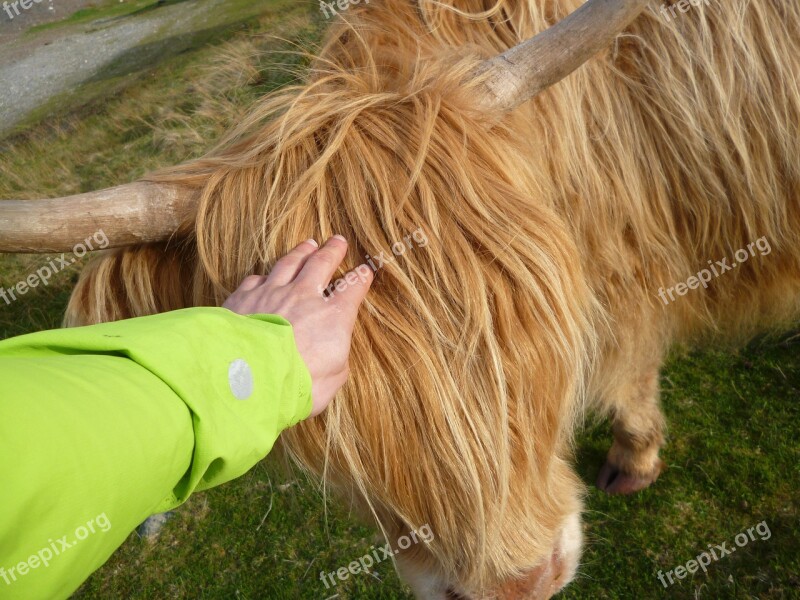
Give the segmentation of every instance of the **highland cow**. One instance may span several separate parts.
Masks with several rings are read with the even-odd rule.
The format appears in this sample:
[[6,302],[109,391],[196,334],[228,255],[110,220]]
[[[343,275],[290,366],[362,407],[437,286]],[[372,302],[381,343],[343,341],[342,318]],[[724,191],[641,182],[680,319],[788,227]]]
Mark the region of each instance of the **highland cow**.
[[[421,228],[428,242],[380,269],[353,336],[350,380],[328,412],[283,434],[283,446],[297,463],[374,517],[388,539],[428,524],[436,539],[398,555],[398,569],[420,599],[547,598],[574,577],[581,546],[581,482],[570,468],[572,432],[588,408],[612,418],[614,440],[597,484],[610,493],[630,493],[650,485],[660,474],[665,424],[659,405],[659,369],[670,346],[719,340],[737,342],[788,326],[800,316],[800,135],[800,3],[775,0],[700,3],[667,23],[637,0],[519,0],[373,0],[350,8],[333,23],[303,85],[282,90],[258,103],[244,122],[210,155],[119,188],[46,203],[8,202],[0,210],[0,250],[59,250],[102,226],[115,246],[85,268],[68,308],[67,325],[99,322],[196,305],[219,305],[247,274],[267,272],[275,260],[301,240],[343,233],[350,242],[349,268]],[[692,286],[689,277],[763,238],[771,249]],[[658,291],[673,289],[673,302],[663,302]]]

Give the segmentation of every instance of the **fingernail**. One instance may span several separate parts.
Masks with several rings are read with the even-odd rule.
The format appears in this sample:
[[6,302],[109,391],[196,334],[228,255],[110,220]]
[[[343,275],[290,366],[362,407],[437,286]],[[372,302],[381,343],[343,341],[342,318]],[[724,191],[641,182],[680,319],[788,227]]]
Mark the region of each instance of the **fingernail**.
[[305,241],[308,243],[309,243],[315,247],[319,247],[318,243],[312,238]]
[[333,236],[333,238],[338,239],[344,242],[347,242],[346,238],[343,236],[339,234],[337,234]]

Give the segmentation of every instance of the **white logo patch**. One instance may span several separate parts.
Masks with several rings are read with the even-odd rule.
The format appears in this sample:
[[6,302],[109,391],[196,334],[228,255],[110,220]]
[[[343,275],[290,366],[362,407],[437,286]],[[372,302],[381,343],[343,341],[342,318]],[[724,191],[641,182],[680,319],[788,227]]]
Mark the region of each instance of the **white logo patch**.
[[246,400],[252,395],[254,387],[253,375],[249,365],[244,359],[236,359],[230,363],[228,372],[229,384],[232,393],[238,400]]

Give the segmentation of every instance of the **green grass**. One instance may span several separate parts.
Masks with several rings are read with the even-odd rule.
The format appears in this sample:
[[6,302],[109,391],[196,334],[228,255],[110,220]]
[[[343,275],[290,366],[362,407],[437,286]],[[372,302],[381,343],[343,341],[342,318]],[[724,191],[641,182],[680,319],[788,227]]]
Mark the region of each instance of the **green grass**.
[[[585,524],[587,543],[579,578],[561,597],[572,599],[617,598],[800,598],[800,532],[798,528],[798,499],[800,487],[800,340],[756,343],[738,353],[706,351],[672,359],[662,378],[664,407],[670,424],[669,443],[662,457],[670,466],[653,487],[633,497],[608,497],[589,486]],[[292,80],[291,70],[304,65],[293,49],[318,41],[321,23],[315,6],[275,0],[262,3],[263,13],[225,41],[205,42],[142,72],[135,85],[113,96],[101,95],[78,109],[29,128],[0,143],[0,197],[37,197],[84,191],[133,179],[154,168],[199,155],[261,95]],[[373,577],[358,574],[328,591],[319,580],[320,570],[332,571],[368,553],[375,542],[371,530],[356,521],[345,507],[331,502],[326,510],[318,490],[302,476],[284,470],[273,457],[231,484],[196,495],[177,511],[154,544],[131,534],[126,544],[77,593],[82,598],[324,599],[338,592],[341,599],[410,599],[388,562],[380,563]],[[56,275],[49,286],[36,288],[8,307],[0,299],[0,338],[58,325],[78,268]],[[754,541],[665,591],[655,574],[688,562],[711,544],[732,543],[736,534],[765,520],[772,538]],[[588,427],[580,436],[576,470],[589,485],[593,481],[610,442],[607,424]],[[0,284],[7,288],[47,261],[44,256],[0,257]]]
[[26,31],[27,35],[46,30],[51,30],[73,25],[82,24],[103,19],[122,17],[136,12],[150,6],[154,6],[157,0],[128,0],[121,2],[117,0],[106,0],[95,5],[77,11],[65,19],[33,26]]

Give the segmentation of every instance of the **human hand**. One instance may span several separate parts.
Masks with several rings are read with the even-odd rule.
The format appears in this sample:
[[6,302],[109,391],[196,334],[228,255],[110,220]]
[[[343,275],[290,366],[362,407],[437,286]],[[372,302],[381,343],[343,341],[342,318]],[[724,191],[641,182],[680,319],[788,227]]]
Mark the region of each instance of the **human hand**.
[[312,417],[321,413],[345,382],[349,372],[348,359],[352,334],[358,309],[372,283],[374,276],[372,269],[360,267],[345,276],[348,286],[325,299],[322,292],[346,255],[347,241],[341,236],[334,236],[321,249],[313,239],[303,242],[278,261],[268,276],[251,275],[246,278],[222,306],[240,314],[276,314],[288,320],[292,325],[298,350],[310,372],[312,383]]

